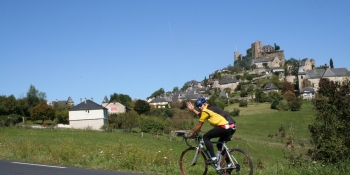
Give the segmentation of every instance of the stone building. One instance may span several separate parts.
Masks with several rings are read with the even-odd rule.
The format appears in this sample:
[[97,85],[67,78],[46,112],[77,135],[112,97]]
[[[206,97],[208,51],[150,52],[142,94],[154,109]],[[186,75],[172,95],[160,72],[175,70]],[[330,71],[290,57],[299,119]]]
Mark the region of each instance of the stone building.
[[274,47],[270,45],[265,45],[264,47],[261,41],[257,41],[251,44],[252,56],[252,57],[256,59],[260,59],[269,58],[271,62],[275,62],[276,57],[278,59],[279,59],[278,63],[279,65],[272,64],[272,66],[277,67],[282,67],[284,64],[285,60],[284,51],[282,50],[278,50],[276,51]]

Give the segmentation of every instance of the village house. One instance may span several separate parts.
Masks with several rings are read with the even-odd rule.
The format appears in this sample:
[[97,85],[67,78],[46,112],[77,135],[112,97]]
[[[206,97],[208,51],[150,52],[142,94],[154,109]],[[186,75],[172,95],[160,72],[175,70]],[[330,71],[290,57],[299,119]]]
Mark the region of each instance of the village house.
[[126,107],[122,104],[116,101],[109,102],[108,98],[106,97],[108,96],[105,96],[103,101],[102,103],[102,107],[107,108],[108,112],[108,114],[114,114],[125,113],[126,111]]
[[84,101],[77,105],[69,109],[69,118],[70,128],[81,129],[85,129],[100,130],[103,125],[106,124],[108,117],[108,112],[107,108],[103,107],[103,106],[96,103],[91,100],[89,100],[85,99]]
[[264,87],[264,92],[267,93],[271,92],[272,91],[278,92],[278,87],[272,83],[267,83]]
[[314,89],[310,87],[305,87],[307,88],[303,88],[300,94],[301,94],[302,98],[305,99],[313,99],[315,96],[315,91]]
[[[309,87],[314,89],[314,91],[317,91],[319,87],[319,82],[321,78],[327,78],[332,81],[340,83],[342,83],[349,80],[349,71],[345,68],[330,68],[326,65],[324,69],[304,70],[302,65],[300,65],[299,68],[298,72],[299,86],[299,92],[300,92],[305,88]],[[305,80],[309,82],[310,86],[307,86],[307,84],[305,84]]]

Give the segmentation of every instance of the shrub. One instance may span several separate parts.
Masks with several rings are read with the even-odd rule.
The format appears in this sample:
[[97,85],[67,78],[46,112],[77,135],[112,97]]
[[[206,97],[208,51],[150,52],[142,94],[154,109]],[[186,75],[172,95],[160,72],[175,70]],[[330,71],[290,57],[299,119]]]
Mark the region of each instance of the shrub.
[[285,92],[283,95],[283,99],[289,102],[291,100],[296,97],[294,93],[295,92],[289,91]]
[[142,117],[140,120],[140,128],[142,132],[152,132],[156,133],[162,131],[163,131],[164,128],[162,124],[154,118],[148,117]]
[[234,104],[235,102],[235,100],[234,99],[230,99],[229,102],[230,104]]
[[224,109],[226,105],[225,104],[221,99],[220,101],[216,101],[216,104],[215,105],[220,108],[223,109]]
[[247,97],[248,96],[248,92],[244,90],[242,90],[240,96],[243,97]]
[[0,116],[0,127],[5,126],[13,126],[22,121],[22,116],[15,114],[11,114],[13,115],[5,116]]
[[291,111],[299,111],[301,109],[302,103],[302,99],[297,97],[295,97],[293,98],[288,101],[289,107]]
[[241,100],[239,103],[239,107],[247,107],[248,106],[248,102],[245,100]]
[[278,100],[274,100],[271,104],[271,107],[269,108],[273,109],[277,109],[277,104],[278,106],[279,102]]
[[288,111],[290,109],[287,101],[283,100],[279,101],[279,102],[276,109],[283,111]]
[[233,111],[232,111],[228,113],[232,116],[239,116],[240,110],[236,108],[234,108]]

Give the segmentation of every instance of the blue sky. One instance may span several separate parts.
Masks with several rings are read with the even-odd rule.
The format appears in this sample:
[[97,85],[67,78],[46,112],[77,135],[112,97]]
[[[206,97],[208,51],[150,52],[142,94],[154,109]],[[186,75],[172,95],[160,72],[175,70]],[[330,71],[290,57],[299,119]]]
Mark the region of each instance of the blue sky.
[[128,95],[133,99],[145,99],[160,88],[171,92],[175,86],[181,88],[187,81],[194,80],[201,81],[215,71],[233,64],[233,53],[236,49],[244,55],[253,42],[260,40],[265,45],[279,45],[281,50],[284,50],[286,59],[295,58],[315,58],[317,66],[327,64],[332,57],[335,68],[344,67],[350,69],[349,52],[350,0],[321,1],[317,0],[271,1],[246,0],[242,1],[224,0],[220,1],[196,0],[187,1],[183,0],[170,1],[156,0],[18,0],[0,0],[0,95],[13,95],[17,98],[25,97],[31,84],[38,90],[46,93],[48,101],[55,100],[67,100],[70,95],[77,105],[81,98],[93,98],[95,102],[101,103],[104,97],[115,93]]

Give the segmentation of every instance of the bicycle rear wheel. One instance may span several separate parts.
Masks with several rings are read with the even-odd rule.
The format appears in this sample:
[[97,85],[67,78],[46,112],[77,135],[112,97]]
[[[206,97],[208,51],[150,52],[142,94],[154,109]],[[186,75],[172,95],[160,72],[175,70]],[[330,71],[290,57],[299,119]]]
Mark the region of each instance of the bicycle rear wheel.
[[[227,174],[245,175],[253,175],[253,162],[250,156],[244,150],[237,148],[233,148],[235,149],[230,149],[230,152],[229,150],[233,163],[234,161],[235,167],[236,168],[225,170],[223,174]],[[225,160],[226,159],[226,155],[221,163],[221,167],[227,167],[227,164]]]
[[195,147],[189,147],[182,152],[179,163],[180,169],[183,175],[206,175],[208,169],[208,165],[204,162],[206,158],[204,153],[201,150],[197,155],[197,157],[195,157],[197,151]]

